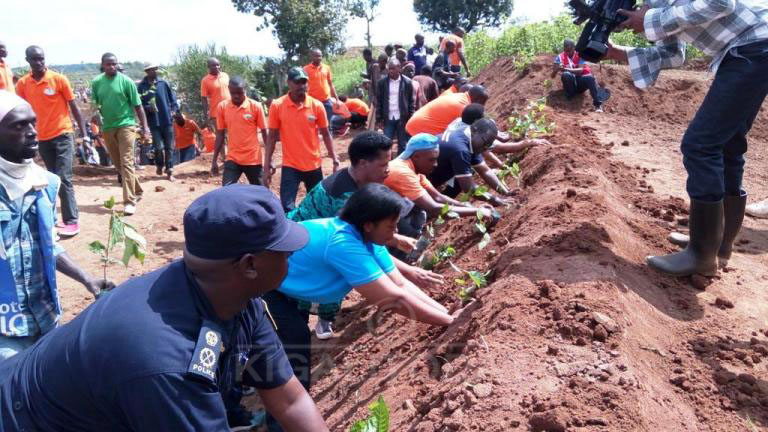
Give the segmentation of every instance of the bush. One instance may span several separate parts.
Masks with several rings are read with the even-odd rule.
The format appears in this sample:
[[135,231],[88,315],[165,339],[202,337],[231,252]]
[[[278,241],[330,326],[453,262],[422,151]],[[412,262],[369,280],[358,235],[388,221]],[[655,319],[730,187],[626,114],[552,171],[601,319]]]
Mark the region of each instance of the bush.
[[363,95],[362,86],[361,87],[362,79],[360,74],[365,72],[365,64],[362,55],[358,52],[334,56],[328,59],[328,63],[332,71],[334,84],[338,95],[355,95],[359,97]]
[[[570,15],[563,14],[550,21],[519,25],[514,25],[507,28],[497,37],[493,37],[483,30],[469,34],[465,39],[465,53],[471,70],[480,71],[497,58],[514,56],[517,67],[523,67],[530,63],[536,55],[548,53],[555,54],[562,50],[562,43],[565,38],[577,41],[583,27],[572,24]],[[643,47],[649,46],[649,42],[641,36],[629,32],[613,33],[611,40],[618,45]],[[698,50],[689,46],[687,52],[687,59],[695,58],[704,55]]]

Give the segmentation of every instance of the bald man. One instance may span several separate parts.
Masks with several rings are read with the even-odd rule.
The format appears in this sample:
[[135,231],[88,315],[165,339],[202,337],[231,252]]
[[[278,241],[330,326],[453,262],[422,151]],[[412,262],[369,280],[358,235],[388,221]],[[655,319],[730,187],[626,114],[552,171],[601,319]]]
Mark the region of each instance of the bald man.
[[331,70],[329,66],[322,63],[322,51],[316,48],[311,50],[310,55],[311,62],[303,68],[309,79],[307,84],[309,84],[308,95],[321,102],[324,106],[329,124],[333,114],[334,101],[339,100],[333,83]]
[[9,65],[4,61],[8,54],[5,42],[0,41],[0,90],[5,90],[11,92],[15,92],[14,80],[14,76],[12,71]]

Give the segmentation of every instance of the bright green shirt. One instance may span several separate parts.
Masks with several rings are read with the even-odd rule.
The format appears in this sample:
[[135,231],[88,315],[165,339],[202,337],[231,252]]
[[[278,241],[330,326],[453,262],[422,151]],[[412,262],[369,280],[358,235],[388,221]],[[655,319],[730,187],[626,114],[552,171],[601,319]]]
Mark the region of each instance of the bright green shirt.
[[141,105],[140,97],[135,84],[130,78],[123,74],[118,72],[115,76],[111,78],[102,73],[91,82],[93,102],[98,106],[103,119],[103,130],[107,130],[136,125],[135,114],[134,108]]

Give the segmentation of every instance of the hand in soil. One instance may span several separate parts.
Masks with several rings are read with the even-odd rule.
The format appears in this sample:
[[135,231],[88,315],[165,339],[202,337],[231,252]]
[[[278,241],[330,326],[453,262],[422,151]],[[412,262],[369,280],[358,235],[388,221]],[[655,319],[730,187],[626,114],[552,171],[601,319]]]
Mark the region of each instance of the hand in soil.
[[417,243],[417,239],[401,235],[396,235],[397,247],[398,250],[408,253],[412,252],[416,247]]
[[112,290],[116,286],[113,282],[101,279],[90,279],[84,283],[85,288],[92,294],[94,295],[94,299],[96,299],[104,292]]
[[413,266],[403,275],[405,277],[417,286],[421,288],[428,286],[438,286],[443,285],[445,281],[442,275],[417,267]]

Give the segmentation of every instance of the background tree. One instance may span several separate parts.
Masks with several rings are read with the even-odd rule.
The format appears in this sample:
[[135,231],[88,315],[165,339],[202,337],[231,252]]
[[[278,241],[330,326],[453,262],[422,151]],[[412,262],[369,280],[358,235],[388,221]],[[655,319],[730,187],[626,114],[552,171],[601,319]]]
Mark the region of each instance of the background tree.
[[251,13],[263,19],[263,23],[256,30],[271,28],[273,33],[278,40],[281,48],[285,53],[285,59],[294,62],[307,60],[309,50],[315,47],[319,48],[327,55],[338,53],[343,50],[344,32],[349,16],[347,0],[232,0],[237,10],[246,13]]
[[376,10],[381,0],[353,0],[351,4],[350,4],[352,16],[365,19],[367,24],[366,33],[366,40],[368,48],[372,48],[371,24],[378,14]]
[[513,6],[513,0],[413,0],[414,10],[418,16],[420,23],[431,30],[443,32],[451,32],[456,26],[461,26],[468,32],[478,27],[493,27],[498,26],[510,16]]
[[203,112],[202,101],[200,94],[200,81],[208,73],[207,66],[207,58],[214,57],[219,59],[223,71],[232,76],[239,75],[246,79],[248,86],[248,96],[256,100],[262,100],[262,96],[273,97],[277,94],[278,89],[272,75],[265,71],[263,66],[267,61],[257,62],[248,57],[231,55],[227,51],[225,47],[218,48],[214,43],[204,47],[193,45],[181,48],[178,52],[175,64],[169,67],[169,81],[174,85],[185,112],[190,115],[198,122],[205,122],[209,116]]

